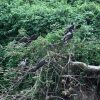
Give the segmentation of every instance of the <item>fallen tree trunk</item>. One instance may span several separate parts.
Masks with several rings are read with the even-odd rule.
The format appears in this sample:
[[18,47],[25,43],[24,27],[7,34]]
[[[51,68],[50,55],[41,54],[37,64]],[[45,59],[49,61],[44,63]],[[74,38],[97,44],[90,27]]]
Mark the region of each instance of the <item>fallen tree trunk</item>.
[[74,62],[70,62],[70,66],[69,71],[70,69],[69,73],[70,71],[70,75],[77,77],[79,77],[83,78],[87,80],[88,78],[90,80],[91,79],[94,85],[95,84],[96,85],[98,80],[100,77],[100,66],[91,65],[87,65],[86,63],[76,61]]
[[90,65],[85,64],[87,63],[80,62],[76,61],[78,62],[70,62],[71,64],[71,68],[75,67],[74,68],[74,69],[77,68],[83,70],[92,71],[96,72],[100,71],[100,66]]
[[89,76],[95,74],[96,75],[100,75],[100,66],[91,65],[87,65],[86,63],[75,61],[77,62],[72,62],[71,60],[70,65],[71,69],[70,67],[71,72],[73,72],[79,74],[82,72],[86,73],[84,74],[89,74]]
[[[78,94],[77,91],[78,93],[77,89],[73,88],[75,89],[75,93],[79,95],[78,96],[79,98],[76,100],[81,100],[80,98],[82,98],[82,100],[96,100],[100,100],[99,97],[100,99],[100,66],[90,65],[88,65],[85,63],[77,61],[73,62],[75,61],[69,61],[68,64],[67,68],[68,67],[70,68],[68,68],[70,71],[70,73],[66,75],[62,75],[60,76],[64,79],[68,79],[69,78],[73,83],[73,81],[78,83],[80,85],[76,88],[80,88],[82,92],[82,93],[81,97],[79,97],[80,90]],[[94,90],[91,89],[95,86]],[[82,79],[83,81],[81,84]],[[88,85],[88,89],[87,87]],[[86,85],[83,85],[84,84]]]

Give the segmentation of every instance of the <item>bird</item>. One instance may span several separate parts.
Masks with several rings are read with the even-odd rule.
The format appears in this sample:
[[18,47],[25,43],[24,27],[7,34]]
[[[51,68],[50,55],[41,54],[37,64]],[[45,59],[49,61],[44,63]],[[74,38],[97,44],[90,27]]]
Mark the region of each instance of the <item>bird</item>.
[[63,40],[64,43],[69,41],[73,36],[73,33],[69,32],[68,33],[64,35]]
[[36,40],[38,37],[38,35],[34,34],[30,36],[30,40]]
[[18,65],[18,66],[24,68],[22,67],[26,67],[28,58],[26,58],[21,61],[20,62]]
[[73,32],[75,30],[75,26],[74,23],[70,23],[72,24],[65,30],[65,34],[67,34],[69,32]]
[[65,30],[65,34],[63,38],[63,42],[65,43],[69,41],[73,36],[73,33],[75,29],[75,26],[72,22],[70,27],[69,27]]
[[25,36],[23,37],[18,41],[21,43],[27,43],[29,39],[29,38]]
[[38,37],[38,35],[34,34],[32,35],[28,38],[27,39],[25,46],[28,46],[32,41],[37,39]]
[[37,39],[38,37],[38,35],[34,34],[33,35],[32,34],[28,40],[27,44],[31,43],[32,41]]
[[48,62],[44,59],[43,59],[39,61],[36,66],[38,67],[36,68],[39,68],[43,66],[43,65],[47,63]]

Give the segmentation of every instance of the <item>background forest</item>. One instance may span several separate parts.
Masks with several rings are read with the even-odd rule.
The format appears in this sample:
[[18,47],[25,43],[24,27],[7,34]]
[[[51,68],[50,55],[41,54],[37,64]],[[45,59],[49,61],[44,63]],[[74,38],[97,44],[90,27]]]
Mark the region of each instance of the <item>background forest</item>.
[[[100,66],[100,0],[0,0],[0,100],[78,100],[82,100],[76,98],[72,96],[72,98],[63,96],[63,91],[61,84],[65,81],[60,78],[60,76],[64,72],[60,69],[66,66],[68,60],[67,56],[70,52],[73,56],[74,61],[80,61],[90,65]],[[64,36],[64,32],[66,29],[72,22],[76,25],[80,25],[80,28],[75,30],[73,37],[67,45],[62,45],[61,40]],[[45,58],[49,62],[35,72],[29,71],[30,68],[36,68],[33,66],[38,66],[38,63]],[[96,90],[97,79],[89,81],[92,85],[88,84],[92,87],[90,88]],[[87,81],[82,78],[76,79],[83,85]],[[82,75],[85,73],[77,70],[78,75]],[[21,63],[22,61],[26,61],[25,66],[22,66]],[[66,70],[64,74],[67,74]],[[49,96],[53,98],[49,99]],[[63,57],[59,57],[63,55]],[[86,100],[88,99],[81,99]]]

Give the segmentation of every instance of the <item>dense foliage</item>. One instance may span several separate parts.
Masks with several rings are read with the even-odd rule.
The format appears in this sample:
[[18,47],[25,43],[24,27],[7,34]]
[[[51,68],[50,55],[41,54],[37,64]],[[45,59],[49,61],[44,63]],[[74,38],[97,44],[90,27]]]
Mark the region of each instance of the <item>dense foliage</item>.
[[[89,64],[96,65],[100,65],[100,11],[100,1],[98,0],[1,0],[0,3],[0,92],[1,90],[0,95],[1,94],[10,89],[11,85],[14,83],[11,81],[15,79],[17,75],[20,75],[20,73],[16,71],[19,67],[18,65],[22,59],[28,58],[28,61],[27,66],[35,65],[39,60],[45,56],[50,54],[47,52],[57,52],[65,55],[69,53],[70,52],[74,54],[75,61],[76,60],[81,61],[86,63]],[[34,78],[32,74],[31,74],[27,77],[22,85],[18,87],[13,92],[13,94],[18,92],[18,91],[22,92],[23,91],[29,96],[33,97],[37,100],[44,100],[44,97],[40,96],[42,95],[38,93],[40,91],[39,88],[43,88],[48,82],[49,86],[51,83],[51,90],[53,86],[54,87],[55,87],[53,81],[59,81],[54,77],[49,77],[56,74],[57,73],[53,71],[53,67],[48,65],[41,71],[40,75],[35,74]],[[81,24],[81,27],[75,31],[74,37],[73,38],[70,42],[68,46],[64,46],[58,45],[53,48],[49,46],[52,44],[59,43],[60,43],[64,33],[65,28],[72,22],[74,22],[76,26]],[[25,42],[20,43],[20,39],[24,37],[29,37],[34,34],[39,37],[37,39],[32,41],[26,46],[25,47]],[[64,62],[59,62],[64,64]]]

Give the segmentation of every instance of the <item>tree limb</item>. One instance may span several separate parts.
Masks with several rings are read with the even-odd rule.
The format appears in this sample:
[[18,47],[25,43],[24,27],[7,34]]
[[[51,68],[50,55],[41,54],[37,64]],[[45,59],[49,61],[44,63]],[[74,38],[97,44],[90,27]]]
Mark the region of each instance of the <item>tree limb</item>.
[[85,70],[90,71],[96,71],[94,72],[99,71],[100,71],[100,66],[91,65],[87,65],[86,63],[75,61],[77,62],[71,62],[71,66],[74,67]]

